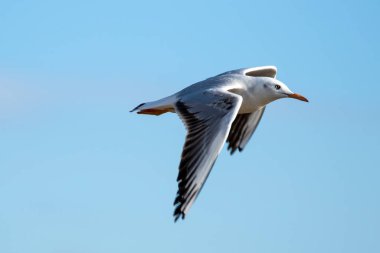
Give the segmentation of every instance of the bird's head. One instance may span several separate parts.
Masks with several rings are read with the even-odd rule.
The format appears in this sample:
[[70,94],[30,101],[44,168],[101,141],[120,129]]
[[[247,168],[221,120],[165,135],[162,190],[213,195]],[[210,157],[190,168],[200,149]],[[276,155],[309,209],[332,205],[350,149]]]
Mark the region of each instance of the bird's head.
[[261,78],[261,82],[262,90],[265,95],[266,99],[268,103],[281,98],[292,98],[300,100],[305,102],[309,102],[308,99],[301,95],[293,92],[283,83],[280,81],[276,79],[267,77],[262,79]]

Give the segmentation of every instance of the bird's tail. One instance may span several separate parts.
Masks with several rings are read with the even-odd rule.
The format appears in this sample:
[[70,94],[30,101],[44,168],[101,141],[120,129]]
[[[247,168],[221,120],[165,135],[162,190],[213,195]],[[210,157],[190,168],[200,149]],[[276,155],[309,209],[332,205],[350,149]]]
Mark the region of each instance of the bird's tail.
[[155,115],[157,116],[163,114],[167,112],[174,112],[174,106],[175,98],[174,96],[170,96],[156,101],[144,103],[142,103],[129,112],[132,112],[137,111],[138,114],[144,114]]

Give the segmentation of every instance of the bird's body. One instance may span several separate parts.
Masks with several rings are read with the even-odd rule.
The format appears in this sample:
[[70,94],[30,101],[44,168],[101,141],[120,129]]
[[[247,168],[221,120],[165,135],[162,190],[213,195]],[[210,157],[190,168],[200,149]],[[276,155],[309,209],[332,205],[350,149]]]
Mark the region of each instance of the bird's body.
[[181,215],[183,219],[199,193],[210,172],[213,165],[225,142],[229,143],[228,149],[233,153],[237,150],[241,151],[245,146],[255,130],[262,116],[267,104],[279,98],[290,97],[305,101],[308,99],[290,91],[285,84],[275,79],[277,68],[270,66],[251,68],[229,71],[194,84],[168,97],[156,101],[141,104],[132,110],[142,114],[160,115],[167,112],[174,112],[178,114],[188,130],[179,168],[177,196],[174,203],[176,207],[174,214],[176,221]]

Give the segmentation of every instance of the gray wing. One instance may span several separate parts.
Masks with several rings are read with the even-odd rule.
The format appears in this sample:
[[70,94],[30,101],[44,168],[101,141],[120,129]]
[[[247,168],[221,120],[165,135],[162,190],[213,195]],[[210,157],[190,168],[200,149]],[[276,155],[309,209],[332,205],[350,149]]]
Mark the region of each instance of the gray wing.
[[274,66],[260,66],[262,67],[258,67],[246,68],[238,69],[226,72],[221,74],[221,75],[228,74],[240,74],[248,76],[257,76],[255,77],[262,76],[275,78],[277,73],[277,68]]
[[243,73],[248,76],[263,76],[275,78],[277,73],[277,68],[274,66],[261,66],[263,67],[258,67],[245,69],[244,68]]
[[238,114],[233,123],[227,139],[228,144],[228,150],[230,150],[231,155],[237,150],[242,151],[255,131],[260,121],[265,110],[265,107],[252,113],[244,114]]
[[208,176],[223,145],[227,138],[231,125],[237,114],[242,102],[242,98],[238,95],[227,92],[217,91],[207,91],[191,95],[180,97],[179,100],[175,105],[175,109],[187,128],[187,134],[185,143],[183,148],[177,181],[178,183],[178,191],[174,202],[175,208],[174,215],[175,221],[182,216],[183,219],[199,193]]

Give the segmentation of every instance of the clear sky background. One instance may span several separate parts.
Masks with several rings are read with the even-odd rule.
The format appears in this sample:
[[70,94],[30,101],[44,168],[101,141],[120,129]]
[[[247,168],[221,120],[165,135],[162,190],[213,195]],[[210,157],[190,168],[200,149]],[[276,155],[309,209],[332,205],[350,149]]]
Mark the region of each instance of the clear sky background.
[[[380,1],[114,1],[38,1],[1,0],[0,5],[0,253],[167,252],[316,252],[380,252],[380,154],[380,117],[379,108],[380,82],[377,78],[380,68]],[[203,190],[184,221],[174,223],[172,216],[179,159],[185,136],[185,128],[174,113],[156,117],[132,114],[128,111],[140,103],[169,95],[195,82],[231,69],[276,64],[279,78],[293,90],[309,98],[309,104],[289,99],[277,100],[267,108],[260,126],[245,151],[231,156],[223,150]]]

